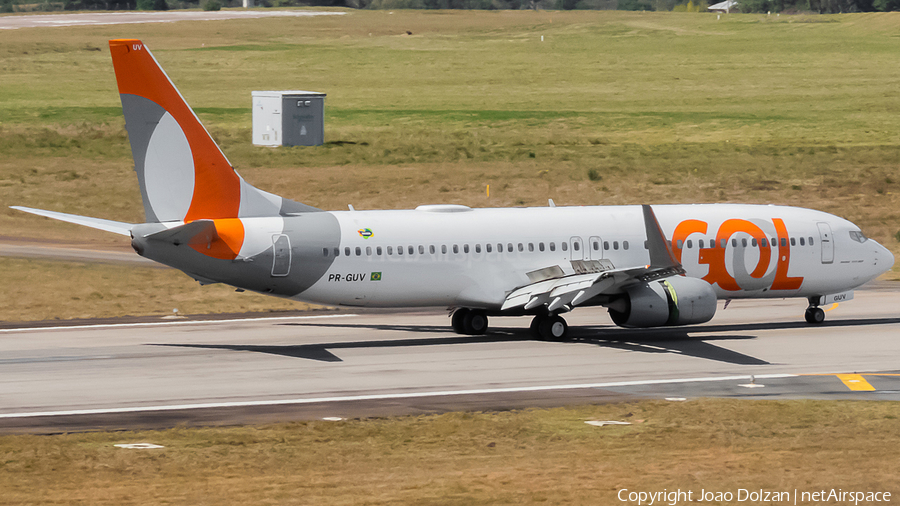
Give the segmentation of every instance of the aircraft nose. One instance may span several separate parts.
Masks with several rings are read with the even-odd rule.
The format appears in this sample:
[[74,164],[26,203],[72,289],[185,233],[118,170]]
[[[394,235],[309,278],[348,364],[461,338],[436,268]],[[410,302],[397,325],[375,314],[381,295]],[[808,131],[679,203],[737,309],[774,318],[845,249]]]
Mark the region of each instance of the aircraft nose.
[[894,266],[895,259],[892,253],[885,247],[875,241],[869,240],[875,247],[872,257],[872,265],[877,271],[876,276],[889,270]]

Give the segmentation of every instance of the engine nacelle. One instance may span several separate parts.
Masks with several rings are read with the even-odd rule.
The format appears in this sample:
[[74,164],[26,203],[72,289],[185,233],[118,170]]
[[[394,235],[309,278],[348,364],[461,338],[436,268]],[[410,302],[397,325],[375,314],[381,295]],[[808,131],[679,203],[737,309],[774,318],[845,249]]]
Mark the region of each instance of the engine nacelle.
[[650,327],[695,324],[707,322],[714,316],[717,306],[717,299],[714,291],[708,283],[700,279],[678,276],[627,287],[625,296],[612,302],[608,307],[611,318],[617,325],[625,327]]

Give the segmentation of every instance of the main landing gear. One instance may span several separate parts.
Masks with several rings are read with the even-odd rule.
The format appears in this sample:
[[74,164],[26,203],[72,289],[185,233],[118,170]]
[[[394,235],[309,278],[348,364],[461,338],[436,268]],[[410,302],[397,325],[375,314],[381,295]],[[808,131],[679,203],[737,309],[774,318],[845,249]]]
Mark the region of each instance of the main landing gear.
[[530,327],[532,332],[537,338],[547,341],[561,341],[565,340],[568,334],[568,326],[565,320],[557,314],[538,314],[533,319]]
[[[451,324],[454,331],[459,334],[468,335],[481,335],[485,333],[488,327],[488,318],[485,312],[479,309],[459,308],[452,313]],[[532,334],[539,339],[547,341],[562,341],[566,339],[568,334],[568,326],[565,320],[557,314],[539,314],[532,319],[531,328]]]
[[451,324],[454,331],[459,334],[470,335],[481,335],[485,333],[488,327],[488,318],[484,311],[475,309],[461,308],[454,311],[451,317]]

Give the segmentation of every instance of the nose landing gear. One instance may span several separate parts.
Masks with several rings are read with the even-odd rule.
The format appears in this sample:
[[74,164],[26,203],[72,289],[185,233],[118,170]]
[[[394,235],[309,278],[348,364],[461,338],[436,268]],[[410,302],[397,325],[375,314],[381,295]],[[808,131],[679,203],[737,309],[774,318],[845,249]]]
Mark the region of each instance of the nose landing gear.
[[805,319],[807,323],[814,324],[820,324],[824,322],[825,318],[825,314],[824,310],[817,306],[811,306],[806,309],[805,314]]

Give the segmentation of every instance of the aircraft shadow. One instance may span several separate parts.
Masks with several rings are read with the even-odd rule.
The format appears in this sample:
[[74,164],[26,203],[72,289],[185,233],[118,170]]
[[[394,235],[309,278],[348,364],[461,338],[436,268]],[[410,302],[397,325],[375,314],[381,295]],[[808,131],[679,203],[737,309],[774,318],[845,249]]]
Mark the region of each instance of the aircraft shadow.
[[[752,331],[807,328],[808,324],[801,322],[776,322],[645,329],[624,329],[616,327],[598,326],[571,327],[569,343],[590,344],[601,347],[643,353],[668,353],[738,365],[771,365],[767,361],[713,344],[709,341],[754,339],[758,336],[744,334]],[[331,350],[391,348],[535,341],[528,329],[495,327],[483,336],[462,336],[380,340],[290,345],[168,344],[149,344],[159,346],[254,352],[326,362],[342,362]],[[280,325],[368,330],[382,330],[438,334],[453,333],[450,326],[328,323],[284,323]],[[894,324],[900,323],[900,318],[837,320],[827,322],[816,328]],[[696,336],[696,334],[715,334],[719,335]]]
[[[522,341],[530,340],[500,333],[496,334],[492,333],[484,336],[463,336],[432,338],[403,339],[376,341],[362,341],[280,346],[270,345],[180,344],[149,344],[153,346],[160,346],[257,352],[296,358],[301,358],[327,362],[339,362],[343,361],[329,350],[366,348],[370,349],[385,348],[469,344]],[[423,329],[419,332],[431,332]]]

